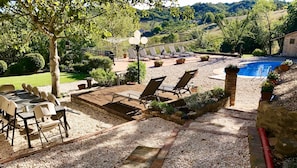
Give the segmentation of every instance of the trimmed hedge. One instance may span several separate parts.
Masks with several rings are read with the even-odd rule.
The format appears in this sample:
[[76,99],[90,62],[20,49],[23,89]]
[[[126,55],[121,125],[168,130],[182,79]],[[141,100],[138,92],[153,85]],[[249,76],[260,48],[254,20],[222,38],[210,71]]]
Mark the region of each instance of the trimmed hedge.
[[253,56],[265,56],[267,54],[266,51],[262,50],[257,48],[258,49],[255,49],[252,53]]
[[7,71],[7,64],[4,60],[0,60],[0,73],[1,75],[4,74],[5,71]]
[[42,55],[38,53],[29,53],[24,56],[24,58],[22,58],[20,62],[22,63],[25,68],[24,67],[25,72],[36,72],[41,69],[44,68],[45,64],[45,61]]

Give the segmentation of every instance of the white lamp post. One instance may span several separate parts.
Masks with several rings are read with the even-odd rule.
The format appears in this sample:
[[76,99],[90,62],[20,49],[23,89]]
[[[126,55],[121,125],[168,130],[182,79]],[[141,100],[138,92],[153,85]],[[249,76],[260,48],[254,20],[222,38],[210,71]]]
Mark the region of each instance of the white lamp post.
[[136,30],[134,33],[134,37],[130,37],[129,39],[129,43],[133,45],[135,45],[136,48],[135,48],[137,52],[137,58],[138,74],[138,84],[140,84],[140,69],[139,56],[140,44],[141,44],[145,45],[148,41],[149,40],[145,37],[141,37],[141,34],[139,30]]

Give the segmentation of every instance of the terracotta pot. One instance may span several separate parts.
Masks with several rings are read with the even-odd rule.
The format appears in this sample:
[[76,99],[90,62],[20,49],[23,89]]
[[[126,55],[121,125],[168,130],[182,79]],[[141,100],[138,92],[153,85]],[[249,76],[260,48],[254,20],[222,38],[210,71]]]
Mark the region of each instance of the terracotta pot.
[[86,88],[86,84],[79,84],[78,86],[79,90],[81,90]]
[[161,67],[163,63],[164,62],[154,62],[154,66],[157,67]]
[[184,58],[180,58],[182,59],[177,59],[176,62],[176,64],[182,64],[186,61],[185,60]]
[[127,58],[127,54],[123,54],[123,57],[126,58]]
[[271,98],[273,94],[271,93],[273,92],[261,92],[261,101],[270,101]]
[[280,69],[283,71],[287,71],[291,68],[287,65],[285,64],[281,64],[283,65],[280,65]]

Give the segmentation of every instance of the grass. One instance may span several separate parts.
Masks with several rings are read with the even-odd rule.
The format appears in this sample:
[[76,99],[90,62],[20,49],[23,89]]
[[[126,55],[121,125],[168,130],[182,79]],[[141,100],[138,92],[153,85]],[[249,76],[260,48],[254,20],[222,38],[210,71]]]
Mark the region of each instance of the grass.
[[[30,84],[33,86],[44,86],[51,85],[51,74],[48,72],[44,73],[41,73],[29,75],[13,76],[5,77],[1,77],[0,80],[0,84],[13,84],[17,90],[22,88],[21,85],[23,83]],[[85,79],[87,76],[87,74],[68,73],[62,72],[60,74],[60,83],[67,83],[74,82],[76,81]]]

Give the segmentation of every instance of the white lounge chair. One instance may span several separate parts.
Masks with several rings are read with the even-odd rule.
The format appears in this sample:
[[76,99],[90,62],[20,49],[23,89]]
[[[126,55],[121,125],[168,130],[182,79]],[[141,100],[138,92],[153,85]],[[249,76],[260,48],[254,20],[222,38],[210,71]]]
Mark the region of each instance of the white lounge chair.
[[148,48],[150,49],[150,53],[153,57],[154,56],[167,59],[171,57],[167,55],[165,55],[157,54],[155,47]]
[[[132,48],[129,48],[128,51],[129,57],[129,61],[133,61],[137,60],[137,56],[135,52]],[[143,61],[147,61],[150,59],[147,58],[139,57],[139,60]]]
[[180,52],[188,55],[189,56],[195,56],[195,53],[186,51],[184,47],[185,46],[179,45],[181,46],[178,46]]
[[145,49],[141,49],[139,52],[141,58],[147,58],[151,60],[158,60],[161,58],[157,56],[148,55]]

